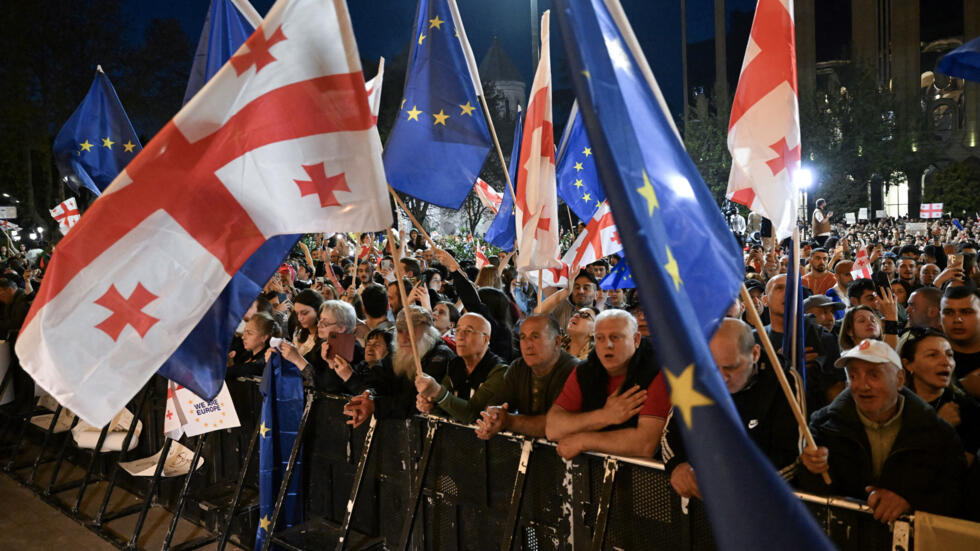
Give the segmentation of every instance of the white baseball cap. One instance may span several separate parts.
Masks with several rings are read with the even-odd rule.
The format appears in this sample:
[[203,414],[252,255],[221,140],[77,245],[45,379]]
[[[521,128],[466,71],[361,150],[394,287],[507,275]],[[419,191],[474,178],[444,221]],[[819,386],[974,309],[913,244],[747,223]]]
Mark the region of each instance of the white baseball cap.
[[895,350],[885,342],[871,339],[864,339],[862,342],[850,349],[845,351],[835,363],[835,367],[840,368],[845,367],[848,361],[855,358],[874,363],[890,363],[898,369],[902,369],[902,364],[900,358]]

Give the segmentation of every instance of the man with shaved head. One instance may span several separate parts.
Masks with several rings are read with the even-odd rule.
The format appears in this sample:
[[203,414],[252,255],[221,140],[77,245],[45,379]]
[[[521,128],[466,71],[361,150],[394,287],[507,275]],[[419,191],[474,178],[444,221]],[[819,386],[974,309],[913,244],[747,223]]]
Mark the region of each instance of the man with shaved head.
[[507,365],[502,359],[489,350],[491,325],[481,314],[467,313],[459,318],[456,327],[456,349],[457,357],[450,362],[447,373],[440,384],[436,379],[428,375],[416,376],[415,383],[419,396],[416,407],[424,413],[432,412],[435,406],[458,421],[465,423],[473,423],[481,412],[490,404],[499,402],[495,397],[501,392]]
[[[775,374],[771,368],[760,369],[758,362],[761,350],[749,325],[737,319],[725,318],[710,342],[711,353],[735,405],[742,423],[750,437],[786,480],[791,479],[796,474],[798,456],[802,448],[802,436]],[[667,475],[674,489],[683,497],[701,497],[694,470],[688,460],[677,418],[672,412],[661,442]],[[800,387],[794,371],[788,370],[787,377],[794,391]]]

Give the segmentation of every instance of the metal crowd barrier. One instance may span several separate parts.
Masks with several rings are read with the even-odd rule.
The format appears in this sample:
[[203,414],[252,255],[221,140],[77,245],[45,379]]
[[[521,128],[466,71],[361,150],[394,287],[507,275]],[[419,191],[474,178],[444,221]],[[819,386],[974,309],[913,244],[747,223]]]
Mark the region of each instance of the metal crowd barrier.
[[[341,411],[346,399],[309,391],[299,437],[291,459],[302,457],[302,496],[305,521],[296,527],[274,529],[265,546],[294,550],[332,549],[518,549],[522,550],[635,549],[714,550],[714,540],[701,502],[677,497],[660,462],[588,453],[566,462],[551,442],[506,433],[484,442],[475,436],[473,427],[430,416],[367,423],[356,429],[349,428]],[[150,510],[164,510],[171,518],[159,548],[189,550],[215,543],[220,550],[231,544],[251,550],[258,527],[257,431],[262,401],[254,381],[228,381],[243,426],[183,440],[206,464],[182,477],[162,478],[163,459],[150,479],[130,476],[118,466],[119,462],[151,455],[163,447],[162,459],[172,442],[161,434],[166,392],[165,381],[157,376],[129,403],[135,414],[122,449],[127,450],[138,419],[144,423],[138,446],[130,452],[101,451],[106,432],[104,428],[94,451],[74,447],[70,432],[54,432],[60,406],[46,431],[30,423],[29,416],[7,416],[1,433],[6,472],[48,502],[121,549],[144,549],[141,535]],[[912,550],[911,516],[896,523],[893,530],[871,518],[867,506],[851,500],[798,493],[834,543],[843,550]],[[293,466],[293,460],[280,489],[271,526],[276,524]],[[198,535],[174,542],[180,521],[198,527]],[[118,491],[135,496],[127,505],[110,505]],[[86,497],[100,504],[97,508],[81,506]],[[66,469],[77,473],[66,482]],[[120,533],[120,519],[129,533]]]

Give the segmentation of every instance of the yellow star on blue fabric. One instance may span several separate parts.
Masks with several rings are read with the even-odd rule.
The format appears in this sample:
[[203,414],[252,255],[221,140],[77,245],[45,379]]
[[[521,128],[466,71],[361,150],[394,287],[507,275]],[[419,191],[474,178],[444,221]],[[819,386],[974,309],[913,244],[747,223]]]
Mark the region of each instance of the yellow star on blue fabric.
[[112,141],[110,137],[105,137],[107,138],[102,138],[102,146],[107,148],[111,150],[112,145],[116,144],[114,143],[116,142]]
[[124,152],[134,152],[135,146],[131,141],[127,141],[127,143],[123,144],[124,150]]
[[675,286],[675,290],[679,291],[681,283],[683,282],[679,272],[679,267],[671,252],[670,248],[666,246],[666,253],[668,258],[668,262],[664,267],[665,269],[671,277]]
[[694,389],[694,364],[689,364],[678,377],[665,368],[663,371],[668,379],[671,403],[678,409],[687,427],[692,429],[692,410],[696,407],[715,404],[712,400]]
[[438,14],[432,19],[428,20],[430,24],[428,29],[436,28],[441,30],[441,26],[445,21],[440,19],[438,15]]
[[590,201],[591,199],[591,198],[590,194],[587,193],[583,195],[582,198],[585,201]]
[[656,193],[644,169],[642,174],[644,183],[642,187],[637,188],[638,193],[647,200],[648,214],[652,216],[655,208],[659,208],[659,204]]
[[418,45],[422,45],[423,42],[426,37],[426,35],[424,34],[420,34],[420,36],[418,40]]
[[583,154],[587,157],[588,157],[592,155],[591,148],[587,147],[585,149],[584,147]]
[[271,521],[267,515],[260,518],[260,530],[261,530],[267,533],[271,525]]
[[433,116],[435,120],[433,124],[440,124],[446,126],[445,122],[449,117],[449,115],[446,115],[442,109],[439,113],[434,113]]
[[408,116],[408,120],[414,120],[419,121],[418,117],[421,112],[422,114],[422,111],[417,109],[417,108],[418,107],[413,105],[413,108],[407,112]]
[[574,184],[576,188],[580,188],[584,186],[584,185],[581,179],[576,179],[574,182]]
[[271,429],[264,424],[264,421],[260,426],[259,430],[262,438],[265,438],[267,434]]
[[461,109],[461,115],[467,115],[472,116],[472,113],[475,109],[468,100],[465,105],[458,105]]
[[581,162],[576,162],[574,165],[575,170],[577,171],[581,171],[583,170],[583,166]]
[[81,147],[80,151],[90,151],[94,144],[90,143],[87,139],[85,141],[78,145]]

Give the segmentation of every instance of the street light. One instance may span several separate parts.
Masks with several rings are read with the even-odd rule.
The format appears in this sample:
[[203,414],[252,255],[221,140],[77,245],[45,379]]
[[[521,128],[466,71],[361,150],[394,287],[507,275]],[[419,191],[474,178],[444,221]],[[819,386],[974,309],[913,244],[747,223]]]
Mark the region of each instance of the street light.
[[814,174],[810,168],[802,167],[793,173],[793,180],[795,187],[802,193],[802,202],[798,213],[804,229],[803,233],[806,234],[805,230],[807,226],[807,205],[808,197],[807,192],[814,180]]
[[34,241],[37,240],[38,235],[36,233],[32,232],[28,235],[28,236],[30,240]]

